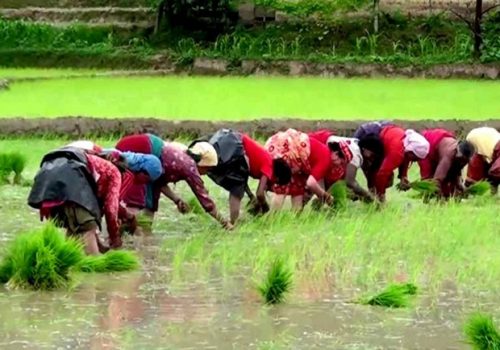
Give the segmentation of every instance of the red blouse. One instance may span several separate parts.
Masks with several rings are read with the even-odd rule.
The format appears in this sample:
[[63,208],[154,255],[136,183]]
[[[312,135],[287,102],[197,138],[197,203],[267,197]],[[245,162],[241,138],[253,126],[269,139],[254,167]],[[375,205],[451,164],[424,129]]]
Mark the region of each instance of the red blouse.
[[259,144],[254,140],[247,135],[243,134],[242,137],[243,148],[248,159],[250,171],[250,176],[256,179],[260,179],[263,175],[264,176],[271,180],[273,175],[272,164],[272,160],[271,155],[267,152],[265,148]]
[[384,159],[376,175],[375,184],[376,190],[378,194],[385,194],[388,185],[392,174],[398,168],[400,168],[400,177],[407,177],[409,162],[405,160],[405,153],[403,141],[405,137],[405,130],[396,126],[387,126],[382,129],[380,136],[384,147]]
[[310,154],[309,159],[310,171],[309,175],[313,176],[317,181],[323,180],[328,173],[330,169],[331,165],[331,159],[330,152],[327,146],[316,139],[309,137],[310,145]]

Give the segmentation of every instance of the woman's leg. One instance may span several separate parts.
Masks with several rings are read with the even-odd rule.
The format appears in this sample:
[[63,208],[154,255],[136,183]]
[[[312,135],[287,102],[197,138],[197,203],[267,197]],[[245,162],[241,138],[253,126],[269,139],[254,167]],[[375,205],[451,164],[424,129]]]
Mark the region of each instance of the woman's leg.
[[292,209],[298,211],[299,211],[303,209],[303,205],[304,197],[303,195],[295,195],[297,196],[292,196],[291,200],[292,202]]
[[273,211],[282,209],[286,196],[285,194],[278,194],[274,193],[272,196],[271,203],[271,210],[273,210]]

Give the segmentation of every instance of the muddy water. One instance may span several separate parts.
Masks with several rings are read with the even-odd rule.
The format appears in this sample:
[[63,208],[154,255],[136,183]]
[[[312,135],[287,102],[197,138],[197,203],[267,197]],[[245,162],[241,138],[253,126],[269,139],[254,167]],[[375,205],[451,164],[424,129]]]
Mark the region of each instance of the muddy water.
[[[0,285],[0,349],[330,349],[466,349],[461,333],[464,318],[471,310],[484,309],[497,316],[500,312],[500,296],[475,294],[467,297],[457,291],[452,282],[437,296],[431,296],[424,290],[413,307],[403,310],[390,310],[356,305],[348,302],[361,291],[336,289],[327,283],[305,283],[297,281],[293,292],[286,304],[275,307],[264,307],[246,275],[202,280],[185,274],[178,279],[165,261],[165,253],[159,250],[165,240],[184,233],[160,232],[154,237],[127,243],[129,247],[137,250],[143,257],[143,267],[139,272],[107,275],[80,275],[74,290],[47,293],[6,290]],[[0,244],[4,245],[18,232],[39,225],[37,213],[26,209],[25,202],[27,191],[3,186],[0,190]],[[158,221],[165,221],[167,217],[159,217]]]
[[[291,300],[287,304],[276,307],[263,307],[251,288],[244,283],[244,278],[217,279],[186,284],[169,282],[171,271],[157,260],[159,242],[157,238],[144,240],[135,246],[144,253],[144,266],[141,272],[100,276],[80,276],[80,282],[73,291],[47,293],[0,290],[0,348],[7,349],[248,349],[467,349],[461,338],[460,330],[466,308],[463,299],[452,290],[442,293],[437,299],[421,296],[416,307],[405,310],[387,310],[351,304],[348,300],[353,291],[326,290],[315,292],[299,285]],[[482,305],[491,310],[498,309],[498,304]]]

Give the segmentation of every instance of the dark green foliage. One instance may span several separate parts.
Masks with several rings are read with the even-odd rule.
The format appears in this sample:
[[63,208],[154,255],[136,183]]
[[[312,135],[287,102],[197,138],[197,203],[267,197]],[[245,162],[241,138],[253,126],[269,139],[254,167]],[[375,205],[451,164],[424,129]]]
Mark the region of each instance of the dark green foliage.
[[496,328],[492,316],[478,313],[471,316],[466,323],[464,330],[468,343],[476,350],[500,350],[500,333]]
[[404,284],[391,284],[384,290],[380,293],[372,297],[362,300],[361,299],[361,303],[367,305],[380,306],[392,308],[398,308],[407,307],[409,304],[409,295],[416,295],[417,291],[417,287],[411,283],[406,283]]
[[263,283],[258,286],[258,289],[266,304],[277,304],[281,303],[285,300],[286,294],[291,290],[293,274],[288,267],[287,267],[282,259],[277,258],[272,264]]
[[345,182],[346,181],[341,180],[334,183],[331,187],[329,191],[332,196],[333,196],[334,202],[334,209],[339,210],[344,210],[347,208],[348,192],[347,186]]
[[466,194],[475,196],[479,195],[479,196],[487,194],[492,189],[491,184],[487,181],[479,181],[469,186],[466,190]]
[[95,272],[99,273],[110,272],[119,272],[136,270],[140,266],[138,256],[132,252],[126,251],[111,251],[99,256],[86,256],[79,265],[80,271],[90,273]]
[[71,280],[69,272],[71,267],[80,262],[84,256],[82,245],[77,240],[71,239],[66,239],[60,231],[51,222],[39,230],[33,231],[19,236],[14,240],[8,249],[0,268],[0,280],[5,283],[7,280],[10,286],[28,289],[43,290],[51,290],[66,287],[70,284]]
[[483,51],[481,59],[486,62],[496,62],[500,61],[500,11],[496,11],[489,14],[484,21],[483,44]]

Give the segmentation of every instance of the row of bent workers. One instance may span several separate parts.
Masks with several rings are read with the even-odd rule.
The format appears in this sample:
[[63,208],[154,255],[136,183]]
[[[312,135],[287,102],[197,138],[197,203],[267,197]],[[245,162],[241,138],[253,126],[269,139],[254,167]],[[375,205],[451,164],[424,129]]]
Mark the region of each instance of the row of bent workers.
[[[496,192],[500,179],[500,133],[494,128],[482,127],[471,130],[464,140],[457,139],[453,132],[443,129],[429,129],[419,133],[410,129],[406,130],[390,122],[370,122],[360,126],[351,138],[335,136],[333,132],[324,130],[306,133],[291,129],[275,133],[263,146],[246,134],[224,128],[207,137],[193,141],[189,146],[174,142],[165,142],[153,134],[138,134],[122,137],[113,149],[104,149],[90,141],[76,141],[45,155],[35,179],[28,201],[29,205],[39,210],[41,219],[50,218],[66,229],[68,234],[82,237],[87,254],[94,254],[122,246],[121,226],[133,233],[149,230],[162,193],[173,202],[182,214],[190,210],[185,200],[170,185],[180,181],[186,182],[206,212],[227,229],[232,229],[239,217],[241,201],[245,194],[249,196],[254,212],[262,213],[281,208],[287,195],[291,198],[293,208],[300,209],[315,195],[318,202],[330,206],[334,201],[328,190],[336,181],[344,180],[357,198],[369,202],[386,200],[386,189],[393,185],[394,171],[398,169],[399,189],[409,189],[408,168],[412,162],[418,162],[422,179],[434,179],[439,186],[439,196],[448,197],[461,192],[466,185],[481,180],[489,180]],[[229,192],[229,219],[222,216],[201,179],[205,174],[218,185]],[[360,168],[368,180],[366,189],[357,182],[356,174]],[[100,235],[101,221],[104,215],[106,221],[109,243]],[[258,179],[258,187],[255,194],[249,189],[248,178]],[[462,180],[462,170],[468,164],[467,180]],[[271,206],[267,203],[266,192],[273,192]],[[149,219],[137,222],[137,214]]]

